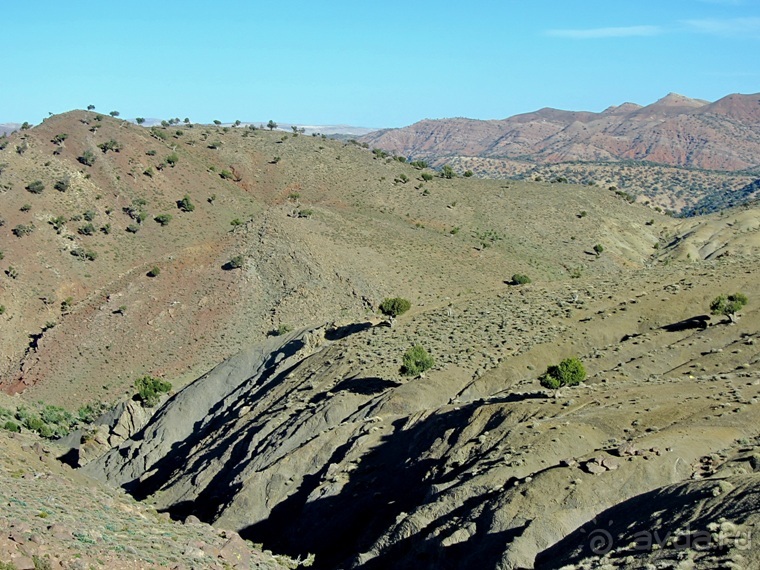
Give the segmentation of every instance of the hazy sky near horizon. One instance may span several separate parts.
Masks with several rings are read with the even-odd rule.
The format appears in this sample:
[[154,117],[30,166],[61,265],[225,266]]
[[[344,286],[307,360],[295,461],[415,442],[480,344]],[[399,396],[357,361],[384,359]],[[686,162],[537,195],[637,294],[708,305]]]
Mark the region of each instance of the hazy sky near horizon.
[[596,111],[628,101],[647,105],[671,92],[711,101],[731,93],[760,93],[760,0],[472,0],[466,3],[437,0],[366,2],[359,0],[316,1],[168,0],[113,2],[27,0],[5,3],[0,13],[0,33],[5,53],[0,86],[0,122],[38,122],[48,115],[94,104],[102,113],[118,110],[123,118],[189,118],[195,122],[267,121],[311,125],[344,124],[372,127],[400,127],[425,118],[466,117],[481,119],[503,118],[545,107]]

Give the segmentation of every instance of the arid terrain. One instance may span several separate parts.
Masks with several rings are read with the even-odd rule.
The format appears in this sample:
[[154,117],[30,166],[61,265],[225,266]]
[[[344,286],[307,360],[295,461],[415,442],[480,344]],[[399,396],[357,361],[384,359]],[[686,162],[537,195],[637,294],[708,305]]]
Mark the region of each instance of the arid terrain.
[[[526,180],[451,178],[353,143],[277,130],[191,125],[146,128],[94,112],[72,111],[6,137],[0,155],[0,351],[1,421],[20,424],[21,434],[0,429],[0,561],[20,570],[48,563],[54,568],[218,567],[411,568],[756,568],[760,561],[756,538],[760,461],[760,207],[752,203],[682,220],[665,215],[603,184]],[[549,390],[539,382],[547,367],[571,356],[581,360],[588,376],[580,386]],[[66,438],[40,438],[30,426],[30,416],[52,417],[53,405],[80,415]],[[152,408],[133,399],[136,379],[147,375],[172,382],[171,392]],[[709,314],[713,298],[741,291],[749,300],[733,319]],[[402,355],[420,344],[435,361],[423,374],[402,374]],[[384,298],[408,298],[412,308],[391,323],[377,311]],[[93,424],[82,406],[111,412]]]
[[760,95],[730,95],[712,103],[672,93],[645,107],[631,103],[610,107],[601,113],[566,111],[548,108],[499,120],[488,121],[464,119],[424,120],[404,128],[379,130],[359,138],[365,144],[438,166],[449,164],[460,173],[470,171],[475,175],[489,178],[553,180],[618,188],[655,207],[683,214],[710,213],[757,198],[757,188],[748,193],[741,191],[760,177]]

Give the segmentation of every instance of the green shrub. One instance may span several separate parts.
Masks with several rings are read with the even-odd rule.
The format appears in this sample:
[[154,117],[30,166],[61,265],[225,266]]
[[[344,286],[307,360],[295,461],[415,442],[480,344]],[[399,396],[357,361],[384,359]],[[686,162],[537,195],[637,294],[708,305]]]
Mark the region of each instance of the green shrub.
[[173,153],[166,157],[166,163],[173,168],[178,163],[179,159],[178,155],[175,153]]
[[604,247],[600,244],[595,244],[597,245],[594,245],[593,249],[597,256],[598,256],[604,251]]
[[0,303],[0,315],[2,315],[6,312],[6,308],[5,305],[1,305]]
[[48,221],[52,225],[56,232],[60,234],[67,220],[66,216],[57,216]]
[[281,336],[286,334],[292,331],[293,327],[289,325],[285,324],[280,324],[277,329],[275,329],[269,332],[269,336]]
[[406,352],[402,358],[401,374],[408,376],[416,376],[429,369],[434,365],[434,360],[421,345],[415,345]]
[[87,250],[83,248],[76,248],[71,251],[71,255],[86,260],[90,261],[94,261],[97,257],[97,253],[92,250]]
[[233,174],[230,170],[223,169],[220,173],[220,177],[223,179],[228,180],[233,178]]
[[735,294],[724,295],[720,295],[713,300],[710,305],[710,310],[712,315],[729,317],[730,322],[735,322],[735,314],[748,303],[748,299],[746,295],[742,293],[733,293]]
[[55,182],[54,186],[55,190],[59,191],[60,192],[66,192],[70,187],[70,180],[68,179],[60,179]]
[[102,403],[97,404],[87,404],[79,408],[77,412],[77,418],[79,422],[90,424],[94,422],[102,413],[108,409],[108,406]]
[[96,157],[92,151],[86,149],[78,159],[79,162],[87,166],[93,166],[96,159]]
[[428,172],[422,172],[421,175],[420,175],[423,180],[427,182],[431,181],[433,178],[433,174]]
[[397,297],[395,298],[387,298],[380,304],[379,308],[382,313],[387,316],[394,317],[394,318],[408,311],[411,307],[411,303],[406,299]]
[[23,224],[20,224],[13,228],[12,233],[17,237],[22,237],[30,234],[34,231],[35,227],[32,223],[27,225]]
[[243,266],[244,262],[244,257],[241,255],[237,255],[233,257],[232,257],[228,263],[227,264],[228,268],[233,269],[241,268]]
[[84,212],[83,216],[86,221],[93,221],[96,216],[96,212],[91,210],[88,210]]
[[472,170],[466,170],[463,174],[464,177],[472,177],[474,174]]
[[100,148],[105,155],[109,150],[114,152],[118,152],[122,149],[121,144],[112,139],[108,141],[100,144],[99,143],[98,148]]
[[157,266],[153,266],[147,273],[147,276],[153,278],[153,277],[157,277],[160,273],[161,269]]
[[580,360],[576,358],[568,358],[561,361],[559,365],[553,365],[548,367],[545,373],[541,376],[540,381],[541,385],[547,388],[554,389],[558,389],[564,386],[573,386],[582,382],[586,376],[585,368]]
[[78,233],[81,235],[91,236],[95,234],[96,229],[92,223],[88,223],[78,228]]
[[145,407],[154,407],[160,400],[161,394],[168,393],[172,388],[171,383],[163,380],[146,375],[140,378],[135,381],[135,387],[137,390],[137,395]]
[[189,195],[186,194],[183,198],[177,202],[177,205],[180,210],[184,212],[190,212],[194,211],[195,207],[191,200]]
[[[20,426],[15,422],[10,420],[7,420],[3,426],[4,429],[11,432],[15,433],[19,433],[21,430]],[[2,568],[0,565],[0,569]]]
[[169,224],[173,217],[169,214],[160,214],[153,219],[162,226],[165,226]]
[[515,285],[521,285],[531,283],[531,279],[526,275],[520,274],[514,274],[512,277],[512,284]]
[[39,194],[43,192],[45,187],[41,180],[35,180],[27,185],[26,188],[31,193]]
[[450,165],[447,164],[442,167],[440,176],[443,178],[447,179],[451,179],[456,177],[456,173]]

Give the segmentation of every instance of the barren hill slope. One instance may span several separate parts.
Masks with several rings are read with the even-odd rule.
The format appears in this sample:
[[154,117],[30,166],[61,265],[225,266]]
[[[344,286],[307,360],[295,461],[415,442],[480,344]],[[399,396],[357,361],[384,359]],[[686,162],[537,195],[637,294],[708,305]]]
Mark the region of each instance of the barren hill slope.
[[[134,379],[143,374],[170,377],[181,384],[282,325],[297,327],[328,320],[353,320],[374,311],[383,297],[403,294],[419,306],[446,304],[447,299],[493,289],[519,271],[547,281],[564,278],[572,271],[615,272],[647,262],[653,246],[674,221],[659,215],[650,226],[651,211],[627,204],[613,193],[571,186],[467,180],[420,179],[420,171],[391,159],[381,159],[357,145],[268,131],[203,127],[147,130],[109,117],[76,112],[47,119],[42,125],[12,136],[0,159],[6,165],[0,175],[4,279],[0,280],[0,304],[4,304],[1,373],[4,387],[60,403],[113,399],[131,390]],[[591,249],[597,242],[606,245],[609,254],[597,260]],[[78,161],[88,150],[95,158],[91,167]],[[184,211],[177,205],[187,195],[194,211]],[[37,194],[25,188],[37,180],[45,188]],[[97,148],[110,140],[120,145],[118,151]],[[228,265],[235,256],[242,256],[239,269]],[[60,144],[50,142],[62,134],[69,135]],[[158,222],[163,214],[172,217],[165,225]]]
[[[0,229],[2,386],[19,406],[40,400],[69,407],[132,395],[134,379],[147,373],[171,381],[176,389],[158,408],[145,411],[136,400],[123,407],[146,416],[146,425],[126,412],[115,426],[90,427],[70,438],[60,453],[68,462],[86,464],[65,486],[68,497],[78,497],[89,475],[134,494],[148,523],[126,528],[149,535],[155,509],[183,522],[191,515],[294,558],[313,555],[316,568],[517,568],[668,563],[681,555],[664,542],[659,551],[631,549],[631,534],[659,516],[650,497],[660,497],[675,515],[662,529],[679,533],[690,520],[696,529],[743,532],[755,519],[730,503],[741,496],[754,505],[760,390],[760,209],[751,206],[679,221],[627,200],[613,190],[562,183],[447,178],[357,145],[279,132],[203,126],[146,129],[92,113],[72,112],[12,136],[0,155]],[[555,393],[540,386],[539,378],[549,365],[577,356],[589,372],[585,384]],[[705,557],[692,548],[683,550],[697,569],[757,560],[757,547],[744,554],[724,540]],[[750,299],[734,323],[707,314],[715,296],[739,291]],[[427,349],[435,364],[422,375],[402,375],[403,354],[415,344]],[[20,505],[19,492],[49,493],[46,486],[14,485],[8,475],[12,516],[34,519],[37,502]],[[390,326],[376,315],[380,300],[398,295],[410,299],[413,307]],[[9,439],[7,463],[23,457],[44,474],[46,469]],[[612,545],[603,551],[581,537],[607,531]],[[208,553],[229,537],[203,526]],[[705,509],[691,509],[684,498],[706,495]],[[613,511],[613,524],[591,522]],[[695,106],[672,97],[664,106]],[[533,281],[519,286],[512,278],[522,274]],[[184,540],[193,529],[170,533]]]

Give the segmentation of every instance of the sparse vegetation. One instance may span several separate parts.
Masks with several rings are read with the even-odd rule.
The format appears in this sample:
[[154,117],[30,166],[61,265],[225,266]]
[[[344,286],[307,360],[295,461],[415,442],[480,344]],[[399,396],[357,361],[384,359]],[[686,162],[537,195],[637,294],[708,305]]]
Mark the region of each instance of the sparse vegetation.
[[180,210],[184,212],[191,212],[195,210],[195,205],[193,204],[189,195],[185,194],[183,198],[177,202],[177,205]]
[[737,312],[741,310],[748,302],[747,296],[742,293],[727,294],[729,295],[722,294],[712,300],[709,307],[712,315],[719,316],[728,316],[729,322],[735,322]]
[[22,237],[31,234],[35,229],[34,224],[20,224],[12,229],[12,233],[17,237]]
[[35,180],[27,185],[26,188],[30,193],[39,194],[43,192],[45,188],[45,186],[43,182],[39,180]]
[[440,176],[443,178],[447,179],[451,179],[456,177],[456,173],[455,172],[451,166],[447,164],[446,164],[442,166]]
[[165,161],[170,167],[174,168],[179,161],[179,157],[176,153],[172,153],[166,157]]
[[119,152],[122,148],[121,144],[116,141],[112,139],[102,143],[98,145],[98,146],[105,155],[108,151]]
[[62,179],[60,179],[56,181],[54,185],[54,189],[60,192],[66,192],[70,187],[70,179],[66,178]]
[[243,255],[235,255],[226,263],[226,268],[231,269],[235,269],[243,267],[244,263],[244,259]]
[[558,365],[549,366],[546,371],[540,378],[541,385],[547,388],[555,390],[565,386],[574,386],[581,383],[586,378],[586,372],[582,362],[578,359],[573,357],[562,360]]
[[402,365],[400,371],[402,375],[409,376],[417,376],[421,374],[425,371],[433,367],[435,363],[434,360],[421,345],[417,344],[405,352],[402,358]]
[[268,336],[281,336],[293,331],[293,327],[287,324],[281,324],[275,329],[271,330],[268,334]]
[[95,154],[91,150],[87,150],[82,153],[82,155],[78,157],[78,161],[84,165],[89,166],[93,166],[95,162],[96,158]]
[[169,382],[146,375],[136,380],[134,385],[137,390],[137,397],[142,403],[144,407],[151,408],[158,404],[162,395],[171,391],[173,385]]
[[596,244],[595,246],[594,244],[593,250],[597,256],[602,255],[600,254],[604,251],[604,247],[600,244]]
[[166,226],[171,222],[172,218],[173,218],[171,214],[163,213],[165,214],[160,214],[155,217],[154,220],[162,226]]
[[521,274],[514,274],[511,279],[512,285],[522,285],[531,283],[531,279],[527,275]]
[[398,297],[393,298],[387,298],[380,304],[379,309],[381,313],[387,316],[395,318],[408,311],[411,307],[411,302],[406,299]]
[[157,277],[161,272],[160,268],[158,266],[154,266],[147,272],[147,276],[153,278],[153,277]]
[[92,261],[96,260],[98,256],[95,251],[83,248],[74,248],[70,253],[74,256],[84,260]]

